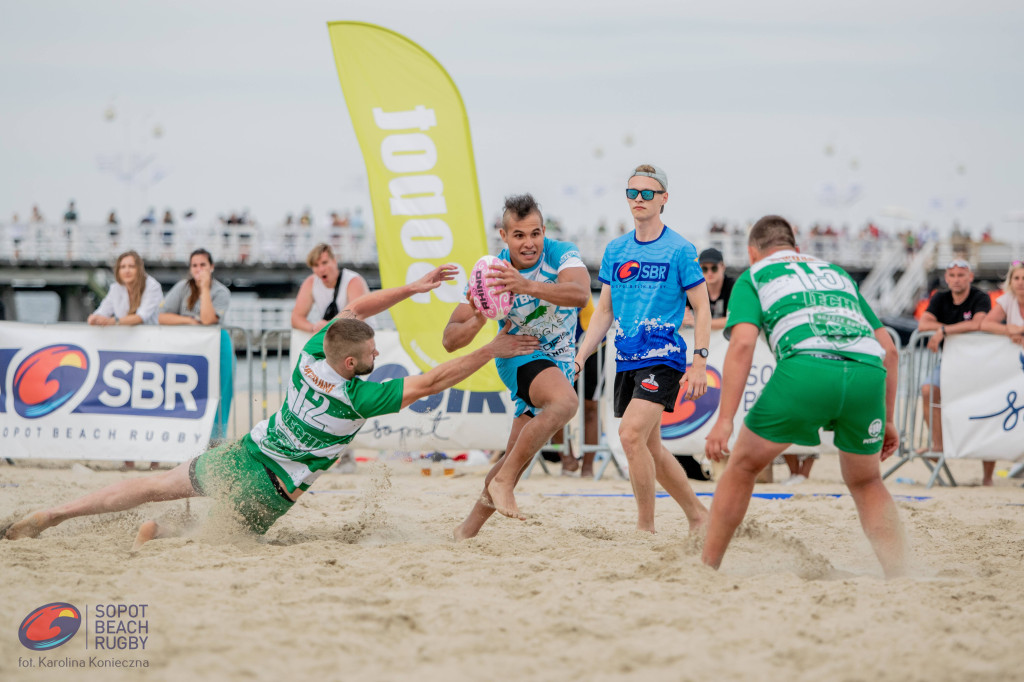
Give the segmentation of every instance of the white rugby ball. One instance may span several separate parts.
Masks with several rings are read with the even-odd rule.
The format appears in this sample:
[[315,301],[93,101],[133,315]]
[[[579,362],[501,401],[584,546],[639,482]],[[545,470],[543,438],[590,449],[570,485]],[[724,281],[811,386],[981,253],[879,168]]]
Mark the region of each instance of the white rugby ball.
[[495,287],[489,286],[487,282],[491,266],[495,264],[508,264],[492,255],[483,255],[474,265],[469,275],[469,294],[471,299],[484,316],[490,319],[502,319],[508,315],[512,306],[511,293],[506,291],[499,294],[494,291]]

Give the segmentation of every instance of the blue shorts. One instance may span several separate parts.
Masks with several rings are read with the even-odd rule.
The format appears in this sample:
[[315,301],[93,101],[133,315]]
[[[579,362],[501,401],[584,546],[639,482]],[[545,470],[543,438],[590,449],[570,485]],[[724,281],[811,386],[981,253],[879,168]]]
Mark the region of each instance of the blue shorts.
[[571,385],[574,379],[574,365],[572,361],[557,361],[541,351],[536,351],[529,355],[507,358],[499,358],[495,360],[496,367],[500,377],[511,393],[511,398],[515,406],[515,418],[530,410],[535,413],[539,410],[528,402],[529,390],[529,385],[520,387],[518,381],[519,369],[525,365],[539,360],[549,362],[559,369]]

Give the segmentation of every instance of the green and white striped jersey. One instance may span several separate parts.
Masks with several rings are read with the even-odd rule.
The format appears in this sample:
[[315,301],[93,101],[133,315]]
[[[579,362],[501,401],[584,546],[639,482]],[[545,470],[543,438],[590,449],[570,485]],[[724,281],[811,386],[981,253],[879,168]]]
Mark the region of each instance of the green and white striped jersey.
[[790,250],[776,251],[754,264],[736,280],[728,305],[726,331],[738,323],[752,323],[763,330],[777,362],[796,354],[805,353],[841,357],[881,367],[885,352],[874,336],[873,330],[882,327],[881,323],[861,295],[853,279],[842,268],[817,258]]
[[305,490],[348,449],[349,444],[369,417],[399,412],[401,406],[404,381],[400,379],[377,383],[354,378],[348,381],[332,369],[326,361],[323,349],[323,340],[327,326],[306,343],[292,375],[285,402],[277,413],[256,425],[242,440],[252,455],[277,475],[291,492],[297,488]]

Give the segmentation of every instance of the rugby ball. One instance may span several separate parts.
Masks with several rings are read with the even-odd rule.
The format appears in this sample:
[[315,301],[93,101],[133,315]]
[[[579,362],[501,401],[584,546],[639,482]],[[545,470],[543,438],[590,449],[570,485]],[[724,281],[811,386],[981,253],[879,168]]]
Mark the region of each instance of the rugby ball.
[[502,319],[508,315],[512,306],[511,293],[506,291],[499,294],[494,291],[494,287],[489,286],[487,282],[491,266],[497,264],[508,264],[492,255],[483,255],[474,265],[469,276],[469,295],[478,310],[489,319]]

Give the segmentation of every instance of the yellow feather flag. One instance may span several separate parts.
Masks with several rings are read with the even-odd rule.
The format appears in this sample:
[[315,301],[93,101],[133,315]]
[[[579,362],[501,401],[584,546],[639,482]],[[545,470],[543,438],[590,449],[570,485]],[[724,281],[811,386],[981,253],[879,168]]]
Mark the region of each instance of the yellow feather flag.
[[[488,250],[467,116],[457,88],[444,68],[427,52],[406,37],[379,26],[358,22],[329,22],[328,28],[342,88],[367,169],[376,232],[382,288],[390,288],[414,281],[437,266],[451,262],[461,267],[457,280],[399,303],[391,311],[404,349],[424,372],[444,361],[482,346],[497,333],[497,325],[491,321],[470,346],[450,356],[442,347],[442,334],[451,313],[463,299],[468,274],[476,260]],[[492,363],[463,383],[462,387],[478,391],[505,390]]]

